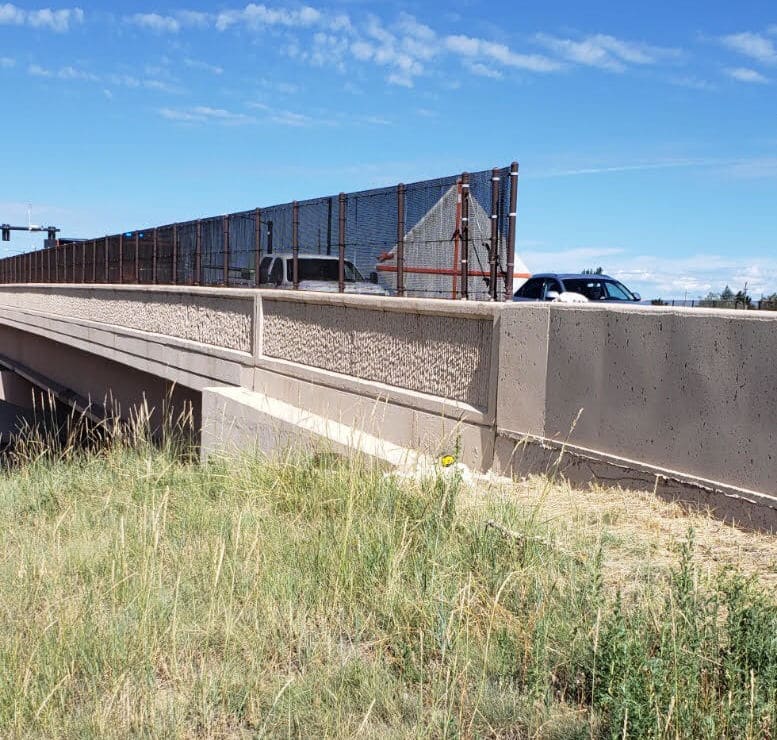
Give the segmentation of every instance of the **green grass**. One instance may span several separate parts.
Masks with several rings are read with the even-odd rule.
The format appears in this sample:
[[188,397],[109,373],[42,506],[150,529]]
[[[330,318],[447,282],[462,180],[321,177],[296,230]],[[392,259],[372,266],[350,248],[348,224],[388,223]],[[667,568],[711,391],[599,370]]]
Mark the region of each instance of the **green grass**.
[[[116,443],[87,453],[31,454],[32,446],[0,478],[0,734],[4,737],[544,737],[774,737],[777,724],[777,606],[752,582],[732,571],[708,575],[694,566],[692,536],[680,545],[673,570],[623,597],[602,584],[603,534],[594,548],[541,522],[536,509],[501,498],[472,505],[456,480],[397,481],[356,461],[294,457],[272,462],[249,458],[203,467],[140,442]],[[525,538],[517,539],[484,524],[490,519]]]

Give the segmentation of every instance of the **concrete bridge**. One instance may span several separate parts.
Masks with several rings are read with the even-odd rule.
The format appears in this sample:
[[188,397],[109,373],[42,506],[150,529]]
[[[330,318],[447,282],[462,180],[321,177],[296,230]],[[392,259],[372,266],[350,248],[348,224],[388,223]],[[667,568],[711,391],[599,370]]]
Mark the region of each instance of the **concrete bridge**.
[[126,413],[144,398],[157,409],[168,395],[175,407],[193,407],[204,454],[256,446],[266,451],[295,442],[325,442],[336,449],[353,448],[394,465],[411,465],[458,449],[461,461],[476,469],[514,475],[557,470],[575,482],[604,480],[711,507],[717,515],[757,528],[777,529],[777,314],[674,308],[472,303],[274,291],[155,286],[27,284],[0,286],[0,365],[70,404],[99,415],[108,396]]

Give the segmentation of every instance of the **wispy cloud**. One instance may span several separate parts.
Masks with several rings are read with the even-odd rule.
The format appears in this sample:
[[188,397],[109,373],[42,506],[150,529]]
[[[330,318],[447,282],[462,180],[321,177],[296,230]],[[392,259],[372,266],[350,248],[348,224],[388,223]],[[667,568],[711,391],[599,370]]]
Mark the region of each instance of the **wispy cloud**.
[[184,58],[183,63],[187,68],[205,71],[217,75],[221,75],[224,71],[221,66],[211,64],[203,61],[190,58]]
[[0,68],[6,69],[14,67],[16,64],[16,60],[12,58],[8,57],[0,57]]
[[128,22],[143,28],[159,33],[165,32],[176,33],[181,30],[181,24],[179,20],[172,16],[165,16],[155,13],[139,13],[127,17]]
[[447,50],[460,55],[470,60],[475,59],[480,60],[484,59],[504,66],[542,73],[558,71],[563,67],[561,63],[544,55],[517,53],[504,44],[498,43],[480,38],[463,35],[450,35],[444,38],[444,45]]
[[43,78],[56,79],[68,81],[82,81],[125,87],[131,89],[144,89],[175,94],[180,93],[181,89],[167,81],[151,78],[143,78],[125,74],[97,74],[90,71],[69,65],[54,69],[45,67],[35,63],[27,66],[27,72],[30,76]]
[[34,28],[46,29],[61,33],[68,31],[72,25],[82,23],[84,19],[84,13],[82,9],[77,7],[54,10],[47,8],[35,10],[27,10],[10,3],[0,4],[0,25],[14,25],[21,26],[25,25]]
[[224,10],[217,14],[215,22],[216,28],[222,31],[237,25],[244,26],[250,29],[257,29],[262,27],[278,25],[293,28],[309,27],[320,23],[323,17],[321,11],[309,6],[303,6],[297,9],[277,8],[272,8],[262,4],[251,3],[239,10]]
[[595,67],[616,72],[624,72],[629,65],[653,65],[663,61],[680,58],[681,53],[678,49],[653,46],[646,44],[622,40],[608,34],[595,34],[577,40],[540,33],[536,35],[536,41],[569,62],[581,65]]
[[758,33],[748,32],[743,32],[724,36],[720,39],[723,45],[736,52],[749,57],[765,64],[772,65],[777,64],[777,48],[772,40]]
[[734,68],[726,68],[724,71],[727,76],[738,81],[753,84],[767,84],[771,81],[766,76],[757,71],[750,68],[740,67]]
[[189,123],[216,123],[224,125],[238,125],[254,122],[253,118],[245,114],[208,106],[196,106],[191,108],[179,109],[166,107],[159,109],[159,115],[168,120]]
[[260,112],[262,121],[295,128],[318,126],[334,126],[338,124],[333,118],[326,115],[314,117],[308,113],[303,113],[282,109],[275,108],[264,103],[258,102],[249,103],[249,107]]
[[721,175],[744,179],[777,178],[777,157],[766,156],[734,159],[716,158],[685,158],[627,163],[622,163],[565,169],[548,170],[532,172],[530,168],[522,168],[524,177],[543,178],[570,177],[592,175],[601,175],[671,169],[716,168]]

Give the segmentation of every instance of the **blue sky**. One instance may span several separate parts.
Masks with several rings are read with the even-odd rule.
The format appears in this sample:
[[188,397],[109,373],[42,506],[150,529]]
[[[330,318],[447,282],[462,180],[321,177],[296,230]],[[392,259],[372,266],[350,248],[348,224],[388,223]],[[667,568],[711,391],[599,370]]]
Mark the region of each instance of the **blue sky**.
[[[773,2],[677,2],[625,3],[548,0],[541,2],[458,0],[420,3],[347,0],[302,4],[279,1],[265,4],[127,3],[44,6],[0,3],[1,172],[0,221],[25,222],[30,202],[33,222],[61,224],[66,235],[91,236],[303,198],[521,162],[517,250],[532,271],[574,270],[601,265],[647,296],[694,297],[729,284],[757,295],[777,291],[777,11]],[[0,245],[0,255],[23,250],[41,241],[25,234]]]

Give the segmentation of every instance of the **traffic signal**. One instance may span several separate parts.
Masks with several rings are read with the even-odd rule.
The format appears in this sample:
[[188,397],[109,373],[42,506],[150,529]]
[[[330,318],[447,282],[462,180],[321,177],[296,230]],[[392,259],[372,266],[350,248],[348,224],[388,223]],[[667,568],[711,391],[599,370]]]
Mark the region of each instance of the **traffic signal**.
[[3,224],[1,228],[2,228],[2,241],[10,241],[10,228],[7,224]]

